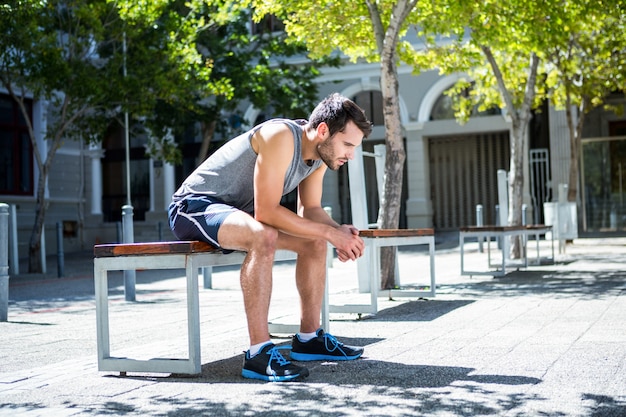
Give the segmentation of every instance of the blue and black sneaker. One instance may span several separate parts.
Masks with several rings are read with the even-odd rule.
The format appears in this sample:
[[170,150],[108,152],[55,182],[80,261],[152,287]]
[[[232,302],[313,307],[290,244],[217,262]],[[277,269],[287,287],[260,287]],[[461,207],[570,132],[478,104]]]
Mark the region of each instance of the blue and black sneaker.
[[307,368],[298,366],[285,359],[279,351],[279,349],[288,349],[288,347],[277,347],[272,343],[268,343],[254,357],[250,357],[249,351],[246,351],[243,365],[242,376],[246,378],[275,382],[289,381],[299,378],[304,378],[310,374]]
[[302,342],[299,338],[297,334],[293,337],[292,346],[292,351],[290,355],[292,360],[301,361],[332,360],[353,360],[359,358],[363,353],[364,347],[349,346],[345,345],[337,340],[334,336],[324,332],[323,329],[318,329],[316,333],[318,336],[306,342]]

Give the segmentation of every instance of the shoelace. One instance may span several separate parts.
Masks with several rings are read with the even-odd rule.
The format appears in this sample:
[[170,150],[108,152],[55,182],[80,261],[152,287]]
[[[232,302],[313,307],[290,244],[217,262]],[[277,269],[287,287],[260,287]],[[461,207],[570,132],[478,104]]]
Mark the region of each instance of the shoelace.
[[268,364],[271,364],[273,360],[274,361],[278,362],[279,366],[284,366],[290,364],[290,361],[285,358],[279,351],[279,350],[284,349],[291,349],[291,347],[289,346],[275,346],[266,352],[266,354],[270,355],[270,358]]
[[[341,348],[343,345],[343,343],[339,342],[335,337],[330,334],[324,332],[323,336],[325,345],[325,348],[330,352],[331,352],[337,349],[345,356],[347,356],[345,352]],[[330,343],[330,348],[329,346]]]

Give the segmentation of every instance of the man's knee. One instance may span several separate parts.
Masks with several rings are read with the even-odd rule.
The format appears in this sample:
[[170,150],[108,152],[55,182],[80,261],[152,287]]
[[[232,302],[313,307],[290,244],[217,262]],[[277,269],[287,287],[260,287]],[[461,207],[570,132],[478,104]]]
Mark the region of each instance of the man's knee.
[[263,225],[261,228],[252,232],[252,238],[253,240],[252,245],[253,249],[271,253],[275,252],[277,248],[278,230],[270,226]]
[[299,254],[300,255],[315,257],[321,257],[326,256],[327,250],[327,242],[322,239],[313,239],[305,241]]

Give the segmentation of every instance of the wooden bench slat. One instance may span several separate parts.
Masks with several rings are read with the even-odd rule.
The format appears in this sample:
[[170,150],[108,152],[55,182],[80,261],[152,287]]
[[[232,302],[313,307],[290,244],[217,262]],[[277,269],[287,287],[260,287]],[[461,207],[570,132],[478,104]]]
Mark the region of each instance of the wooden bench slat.
[[220,250],[205,242],[199,241],[172,241],[168,242],[152,242],[132,243],[94,245],[94,255],[96,258],[107,257],[126,256],[145,255],[182,254],[208,252],[215,252]]
[[534,224],[530,225],[526,225],[525,227],[529,230],[535,230],[548,229],[552,229],[553,226],[551,225],[537,224]]
[[362,237],[374,238],[375,237],[400,237],[423,236],[431,236],[434,234],[434,230],[431,228],[421,228],[419,229],[374,229],[360,230],[358,234]]
[[[124,256],[149,255],[184,254],[210,252],[215,252],[220,250],[205,242],[199,241],[171,241],[167,242],[151,242],[106,244],[94,245],[94,257],[98,258]],[[430,228],[423,228],[421,229],[374,229],[360,230],[359,235],[363,237],[373,238],[380,237],[399,237],[422,236],[430,236],[434,234],[434,230]]]

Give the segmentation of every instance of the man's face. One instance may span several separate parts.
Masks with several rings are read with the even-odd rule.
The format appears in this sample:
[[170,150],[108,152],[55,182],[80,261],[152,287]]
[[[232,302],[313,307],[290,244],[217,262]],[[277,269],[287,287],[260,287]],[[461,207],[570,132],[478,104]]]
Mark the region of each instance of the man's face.
[[323,162],[332,170],[337,170],[349,160],[353,159],[356,147],[361,145],[363,134],[354,123],[350,121],[346,126],[343,132],[339,132],[327,138],[317,146],[317,150]]

